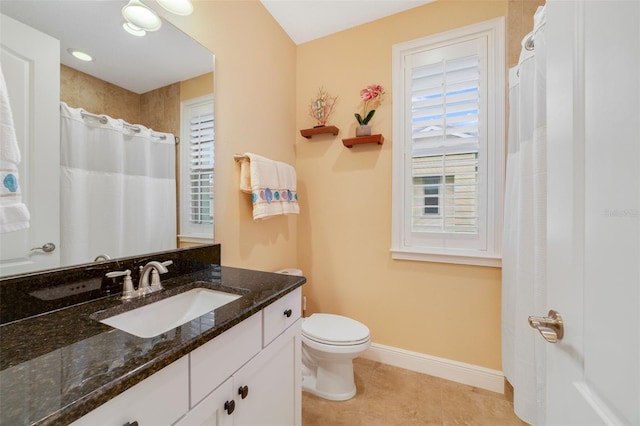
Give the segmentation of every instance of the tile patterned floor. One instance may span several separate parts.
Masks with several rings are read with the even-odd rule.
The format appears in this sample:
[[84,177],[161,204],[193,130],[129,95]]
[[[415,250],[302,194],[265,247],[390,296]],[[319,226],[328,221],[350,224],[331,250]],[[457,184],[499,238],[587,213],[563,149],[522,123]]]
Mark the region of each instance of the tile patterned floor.
[[528,425],[515,416],[512,403],[503,395],[488,391],[360,358],[354,361],[354,368],[357,391],[356,396],[350,400],[338,402],[324,400],[303,391],[302,410],[302,426],[389,426],[428,425],[460,425],[523,426]]

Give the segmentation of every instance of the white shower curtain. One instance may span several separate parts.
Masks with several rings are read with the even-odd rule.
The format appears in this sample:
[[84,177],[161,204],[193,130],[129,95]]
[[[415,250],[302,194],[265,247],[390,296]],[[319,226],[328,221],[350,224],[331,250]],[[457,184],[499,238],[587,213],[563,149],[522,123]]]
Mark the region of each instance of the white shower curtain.
[[[514,410],[519,417],[530,424],[538,424],[544,421],[544,404],[545,370],[544,359],[545,343],[538,332],[528,326],[528,315],[546,315],[546,104],[546,61],[544,29],[545,25],[544,6],[535,13],[533,32],[525,37],[518,66],[510,70],[510,111],[504,219],[502,275],[502,348],[503,372],[514,388]],[[535,47],[529,51],[525,46],[527,40],[533,37]]]
[[104,116],[100,118],[83,118],[81,109],[67,107],[66,103],[61,103],[61,265],[67,265],[90,262],[99,254],[106,254],[114,258],[176,248],[176,221],[175,140],[172,134],[152,132],[143,126],[137,125],[139,132],[129,130],[123,121]]

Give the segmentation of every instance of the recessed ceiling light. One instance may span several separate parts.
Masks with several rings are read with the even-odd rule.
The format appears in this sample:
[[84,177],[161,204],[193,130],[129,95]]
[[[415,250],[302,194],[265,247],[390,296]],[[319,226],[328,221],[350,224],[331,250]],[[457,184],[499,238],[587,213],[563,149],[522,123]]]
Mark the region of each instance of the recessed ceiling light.
[[148,31],[157,31],[161,26],[161,21],[157,14],[138,0],[130,0],[122,9],[122,14],[128,22],[130,22],[141,29]]
[[77,59],[78,59],[82,61],[89,62],[93,61],[93,57],[86,53],[75,49],[70,48],[69,50],[68,48],[68,52]]
[[132,23],[130,22],[126,22],[122,24],[122,25],[125,31],[135,36],[141,37],[146,35],[146,31],[143,29],[138,27]]
[[191,14],[193,10],[193,6],[191,0],[157,0],[157,3],[161,5],[165,9],[170,12],[174,14],[185,16]]

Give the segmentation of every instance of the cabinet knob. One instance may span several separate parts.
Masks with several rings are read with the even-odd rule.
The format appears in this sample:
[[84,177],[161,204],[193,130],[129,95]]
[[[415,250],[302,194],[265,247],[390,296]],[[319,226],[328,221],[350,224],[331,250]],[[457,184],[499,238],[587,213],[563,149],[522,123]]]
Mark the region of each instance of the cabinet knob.
[[225,402],[224,408],[227,412],[229,416],[230,415],[234,412],[235,408],[235,402],[236,401],[233,400]]
[[128,422],[123,425],[124,426],[138,426],[138,422],[136,421],[132,421],[134,422]]
[[291,317],[292,313],[292,310],[290,309],[288,309],[284,311],[284,315],[288,318]]
[[246,386],[243,386],[238,389],[238,394],[242,397],[240,398],[244,399],[247,397],[249,389],[248,390],[248,386],[244,385]]

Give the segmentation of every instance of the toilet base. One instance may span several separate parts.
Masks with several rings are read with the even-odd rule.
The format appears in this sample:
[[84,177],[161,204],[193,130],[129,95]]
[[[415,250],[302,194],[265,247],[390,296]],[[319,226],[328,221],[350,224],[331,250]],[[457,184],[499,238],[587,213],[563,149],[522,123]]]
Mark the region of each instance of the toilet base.
[[341,362],[321,363],[314,368],[304,369],[303,374],[302,390],[328,400],[337,401],[342,401],[350,399],[356,395],[356,388],[354,378],[352,359]]

